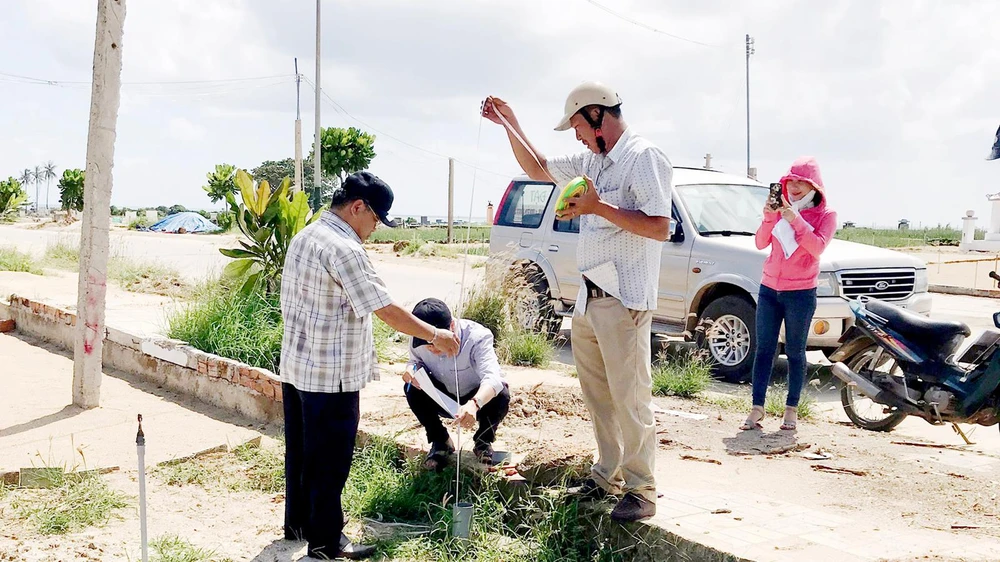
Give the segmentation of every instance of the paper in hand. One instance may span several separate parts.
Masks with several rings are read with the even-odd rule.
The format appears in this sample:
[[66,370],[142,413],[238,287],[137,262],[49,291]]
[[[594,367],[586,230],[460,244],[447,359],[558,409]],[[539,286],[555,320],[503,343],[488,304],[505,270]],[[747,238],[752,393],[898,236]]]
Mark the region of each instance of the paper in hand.
[[431,398],[454,418],[457,418],[459,406],[455,400],[439,391],[432,383],[429,376],[425,370],[421,368],[414,373],[413,377],[421,390]]

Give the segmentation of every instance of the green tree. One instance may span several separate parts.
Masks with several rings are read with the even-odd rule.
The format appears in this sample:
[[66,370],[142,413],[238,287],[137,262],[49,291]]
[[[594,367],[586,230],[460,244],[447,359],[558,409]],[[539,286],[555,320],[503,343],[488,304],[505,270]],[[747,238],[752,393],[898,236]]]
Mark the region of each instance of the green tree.
[[169,207],[166,214],[169,216],[178,213],[185,212],[188,210],[182,205],[176,204],[170,207]]
[[[374,148],[375,136],[353,127],[347,129],[331,127],[321,130],[321,168],[323,173],[332,177],[336,185],[340,185],[348,175],[367,168],[372,160],[376,155]],[[324,191],[313,187],[310,191],[310,205],[314,211],[319,209],[326,201]],[[309,160],[313,159],[312,152]]]
[[22,203],[27,200],[27,195],[19,180],[13,177],[9,177],[8,179],[0,182],[0,220],[7,220],[13,217]]
[[[257,181],[268,181],[273,192],[279,186],[282,180],[287,177],[294,182],[294,158],[287,158],[279,161],[270,160],[262,163],[250,172]],[[308,194],[312,193],[314,169],[312,158],[308,158],[303,161],[303,183],[302,190]],[[324,176],[322,194],[327,202],[337,184],[331,178]]]
[[234,166],[223,163],[215,166],[214,171],[207,174],[208,184],[203,187],[212,202],[215,203],[226,199],[226,195],[234,193],[237,190],[234,181],[236,169]]
[[51,186],[51,180],[55,179],[59,176],[56,173],[56,164],[50,160],[44,166],[42,171],[46,184],[46,197],[45,199],[46,203],[45,208],[49,209],[49,194]]
[[57,185],[60,195],[61,208],[65,210],[71,210],[82,211],[84,203],[84,190],[85,174],[84,170],[78,169],[66,169],[63,174]]

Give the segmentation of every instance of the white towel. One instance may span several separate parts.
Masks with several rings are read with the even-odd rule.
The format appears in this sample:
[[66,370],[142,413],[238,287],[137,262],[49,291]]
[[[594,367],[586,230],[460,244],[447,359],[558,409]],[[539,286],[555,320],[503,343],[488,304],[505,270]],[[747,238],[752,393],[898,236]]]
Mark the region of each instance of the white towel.
[[[790,258],[794,252],[798,249],[799,245],[795,237],[795,232],[792,226],[786,219],[782,218],[774,227],[772,231],[772,235],[780,244],[786,259]],[[804,221],[808,230],[813,231],[814,227],[809,223]]]

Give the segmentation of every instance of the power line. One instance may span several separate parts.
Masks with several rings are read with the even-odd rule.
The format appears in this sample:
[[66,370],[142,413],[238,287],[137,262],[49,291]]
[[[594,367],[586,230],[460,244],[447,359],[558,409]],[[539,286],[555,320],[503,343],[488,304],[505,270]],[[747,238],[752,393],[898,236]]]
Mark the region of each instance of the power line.
[[[257,81],[281,78],[294,78],[295,74],[283,74],[267,76],[200,80],[147,81],[122,82],[123,85],[161,85],[184,84],[221,84],[239,82]],[[90,85],[91,81],[78,81],[56,80],[46,79],[3,72],[0,72],[0,76],[6,77],[14,80],[4,80],[11,82],[19,81],[21,83],[58,86],[63,85]]]
[[[380,130],[351,114],[341,105],[324,91],[321,91],[323,98],[330,103],[335,110],[366,128],[384,137],[386,137],[413,149],[445,159],[453,158],[445,154],[428,149],[412,143]],[[455,161],[470,168],[504,178],[510,178],[514,174],[506,174],[479,167],[473,164],[455,158]],[[303,76],[302,79],[306,81],[312,88],[316,88],[315,83],[307,77]]]
[[706,47],[719,48],[719,46],[691,39],[664,31],[641,22],[613,10],[601,4],[594,0],[586,0],[587,2],[604,11],[622,20],[653,32],[659,34],[690,43]]

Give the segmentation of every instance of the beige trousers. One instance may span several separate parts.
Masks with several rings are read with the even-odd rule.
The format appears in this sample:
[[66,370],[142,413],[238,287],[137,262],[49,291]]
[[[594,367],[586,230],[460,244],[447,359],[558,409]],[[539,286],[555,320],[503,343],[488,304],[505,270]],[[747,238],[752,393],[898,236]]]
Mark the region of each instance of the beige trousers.
[[573,317],[571,337],[573,353],[584,399],[593,420],[594,433],[598,446],[598,458],[592,468],[593,479],[610,493],[633,492],[655,503],[656,495],[654,472],[656,446],[655,439],[656,426],[652,408],[651,353],[650,349],[652,312],[628,310],[618,299],[600,298],[588,300],[585,314]]

